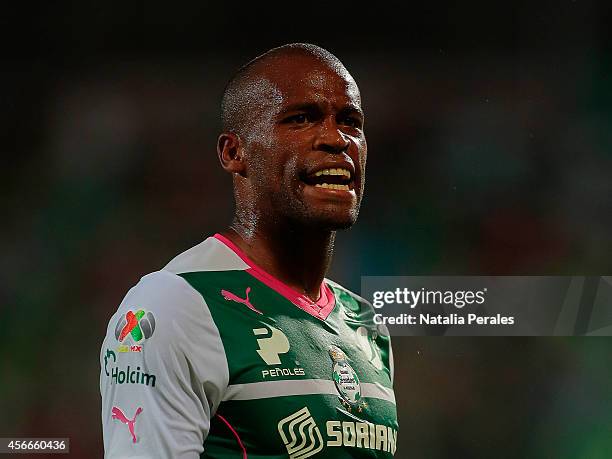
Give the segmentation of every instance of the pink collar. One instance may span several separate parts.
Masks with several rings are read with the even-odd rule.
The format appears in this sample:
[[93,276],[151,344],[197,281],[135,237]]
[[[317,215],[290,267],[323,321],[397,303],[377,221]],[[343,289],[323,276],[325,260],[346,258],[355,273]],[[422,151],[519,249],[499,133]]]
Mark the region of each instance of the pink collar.
[[265,271],[250,260],[242,250],[227,238],[217,232],[213,237],[220,241],[231,250],[246,263],[249,267],[246,271],[254,277],[262,282],[289,300],[295,305],[309,314],[319,319],[324,320],[329,316],[335,305],[335,296],[329,287],[323,281],[320,288],[320,297],[318,301],[314,302],[309,298],[293,289]]

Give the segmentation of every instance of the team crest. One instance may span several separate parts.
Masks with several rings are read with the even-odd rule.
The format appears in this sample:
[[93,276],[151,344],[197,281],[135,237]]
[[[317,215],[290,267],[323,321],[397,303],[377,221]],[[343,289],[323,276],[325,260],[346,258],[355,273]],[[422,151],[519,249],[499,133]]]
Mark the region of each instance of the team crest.
[[360,412],[366,407],[366,403],[362,399],[361,388],[359,378],[357,374],[347,361],[346,355],[342,350],[335,346],[331,346],[329,350],[329,354],[333,362],[332,369],[334,383],[339,394],[339,398],[341,402],[350,413],[352,408],[356,408]]

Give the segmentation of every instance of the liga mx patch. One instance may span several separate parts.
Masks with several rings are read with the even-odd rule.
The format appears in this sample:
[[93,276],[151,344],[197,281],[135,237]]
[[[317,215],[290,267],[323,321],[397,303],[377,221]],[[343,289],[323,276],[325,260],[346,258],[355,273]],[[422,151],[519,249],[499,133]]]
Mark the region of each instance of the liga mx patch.
[[142,343],[153,335],[156,325],[155,318],[152,312],[140,309],[135,312],[130,310],[118,320],[115,330],[115,337],[120,344],[117,349],[118,352],[142,352]]

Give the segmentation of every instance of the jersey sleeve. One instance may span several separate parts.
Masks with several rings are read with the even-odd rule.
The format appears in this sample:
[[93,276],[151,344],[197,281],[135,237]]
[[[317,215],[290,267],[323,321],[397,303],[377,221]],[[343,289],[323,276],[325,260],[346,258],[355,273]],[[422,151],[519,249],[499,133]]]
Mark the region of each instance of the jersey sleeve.
[[210,427],[210,423],[227,387],[229,376],[227,362],[221,339],[203,298],[182,278],[170,272],[162,270],[143,277],[137,285],[130,290],[109,322],[100,355],[100,388],[102,399],[102,421],[105,458],[167,458],[192,459],[200,457]]

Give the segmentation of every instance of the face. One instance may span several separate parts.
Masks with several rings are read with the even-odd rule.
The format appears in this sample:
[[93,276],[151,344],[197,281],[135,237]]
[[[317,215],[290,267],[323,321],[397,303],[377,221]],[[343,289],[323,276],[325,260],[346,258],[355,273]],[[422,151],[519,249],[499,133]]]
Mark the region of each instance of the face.
[[264,71],[263,79],[257,83],[263,91],[259,107],[253,111],[253,122],[242,140],[246,165],[246,177],[251,188],[248,195],[264,218],[288,220],[307,227],[332,230],[347,228],[356,221],[363,193],[367,146],[363,128],[364,122],[359,91],[353,79],[343,67],[334,68],[311,57],[286,57]]

